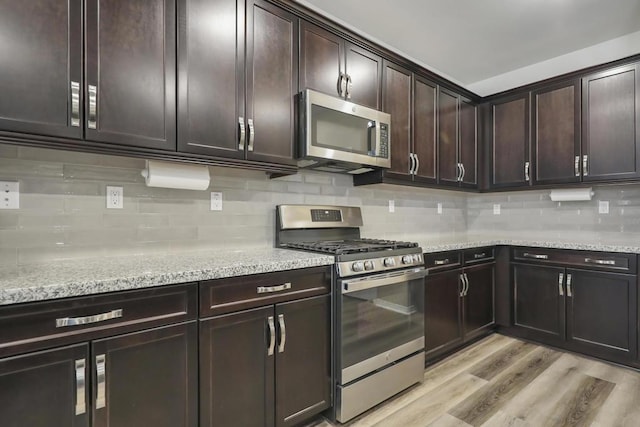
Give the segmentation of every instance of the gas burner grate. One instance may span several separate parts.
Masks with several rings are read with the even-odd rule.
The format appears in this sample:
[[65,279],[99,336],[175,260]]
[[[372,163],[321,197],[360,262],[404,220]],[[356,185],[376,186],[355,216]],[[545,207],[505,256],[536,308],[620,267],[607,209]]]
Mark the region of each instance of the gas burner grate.
[[293,249],[299,249],[317,252],[326,253],[337,255],[357,253],[362,252],[369,252],[417,247],[418,243],[389,240],[361,238],[363,239],[327,241],[287,243],[282,246]]

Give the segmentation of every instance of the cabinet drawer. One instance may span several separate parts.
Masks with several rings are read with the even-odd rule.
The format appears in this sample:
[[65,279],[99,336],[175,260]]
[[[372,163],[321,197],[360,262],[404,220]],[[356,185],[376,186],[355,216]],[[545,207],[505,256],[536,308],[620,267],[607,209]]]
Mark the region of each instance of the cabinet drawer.
[[200,316],[205,317],[233,312],[276,303],[328,293],[331,287],[331,267],[318,267],[314,268],[304,269],[212,280],[200,283]]
[[597,270],[604,270],[636,274],[637,269],[636,256],[632,254],[600,252],[582,251],[578,250],[574,251],[569,250],[538,248],[514,248],[513,253],[513,260],[546,264],[562,265],[587,268]]
[[464,265],[470,265],[491,261],[495,260],[494,247],[486,247],[484,248],[478,248],[468,249],[464,251]]
[[165,286],[143,290],[127,291],[100,295],[7,306],[0,309],[0,356],[93,339],[169,324],[197,319],[197,284],[185,284],[176,286]]
[[429,273],[433,272],[446,270],[459,267],[462,265],[461,251],[447,251],[449,252],[428,253],[424,254],[425,266]]

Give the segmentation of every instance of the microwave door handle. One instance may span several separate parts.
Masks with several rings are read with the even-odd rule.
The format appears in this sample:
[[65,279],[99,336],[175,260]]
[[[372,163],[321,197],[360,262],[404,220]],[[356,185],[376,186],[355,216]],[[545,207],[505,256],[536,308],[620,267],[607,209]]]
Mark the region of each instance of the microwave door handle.
[[379,122],[369,121],[367,126],[368,140],[368,150],[370,154],[377,156],[379,152],[379,134],[380,136],[379,127],[380,127]]

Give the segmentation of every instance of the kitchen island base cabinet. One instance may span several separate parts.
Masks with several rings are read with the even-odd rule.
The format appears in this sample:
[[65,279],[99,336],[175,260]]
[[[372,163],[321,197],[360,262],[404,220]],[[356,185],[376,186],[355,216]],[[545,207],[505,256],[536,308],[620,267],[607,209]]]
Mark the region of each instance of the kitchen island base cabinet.
[[200,333],[201,395],[201,426],[224,426],[263,427],[268,426],[285,427],[297,425],[330,407],[329,316],[330,296],[323,295],[315,297],[272,305],[215,317],[201,321]]

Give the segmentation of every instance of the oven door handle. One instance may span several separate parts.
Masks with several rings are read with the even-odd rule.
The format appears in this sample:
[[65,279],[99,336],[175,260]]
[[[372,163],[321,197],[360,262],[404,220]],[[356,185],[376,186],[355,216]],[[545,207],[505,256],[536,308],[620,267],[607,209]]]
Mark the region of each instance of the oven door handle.
[[379,275],[347,280],[341,282],[341,286],[342,294],[346,294],[372,288],[380,287],[417,279],[423,279],[427,274],[425,267],[419,267],[407,271],[393,272]]

